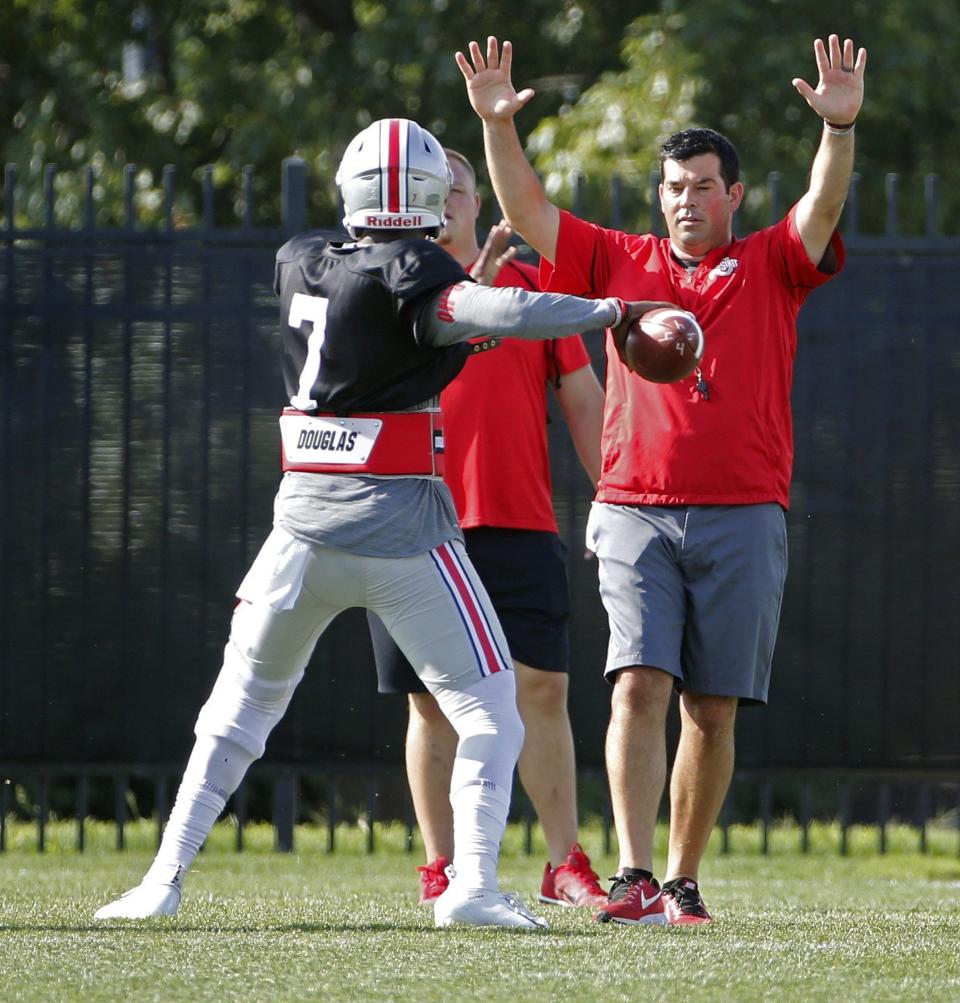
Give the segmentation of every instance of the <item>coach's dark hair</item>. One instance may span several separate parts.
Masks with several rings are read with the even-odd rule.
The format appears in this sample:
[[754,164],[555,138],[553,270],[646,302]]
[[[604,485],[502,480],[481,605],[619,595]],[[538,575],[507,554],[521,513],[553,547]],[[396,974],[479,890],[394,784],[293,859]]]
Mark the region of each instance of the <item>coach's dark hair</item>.
[[664,163],[668,159],[681,163],[696,156],[708,153],[715,153],[720,161],[720,173],[728,189],[740,179],[739,157],[733,144],[723,135],[713,130],[702,128],[691,128],[673,134],[664,142],[659,151],[662,176]]

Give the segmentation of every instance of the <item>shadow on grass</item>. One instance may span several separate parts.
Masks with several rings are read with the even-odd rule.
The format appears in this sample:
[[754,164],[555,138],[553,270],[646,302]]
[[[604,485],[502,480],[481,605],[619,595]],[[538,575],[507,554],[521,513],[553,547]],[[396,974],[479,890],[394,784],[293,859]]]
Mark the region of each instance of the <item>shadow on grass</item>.
[[155,936],[206,934],[245,935],[277,933],[404,933],[448,937],[461,933],[468,933],[472,936],[488,933],[513,936],[550,936],[571,939],[595,936],[591,929],[577,930],[552,928],[538,931],[497,927],[460,926],[451,928],[440,928],[409,923],[370,922],[366,923],[335,922],[258,924],[197,924],[185,925],[172,918],[145,920],[119,920],[81,924],[47,923],[0,923],[0,933],[88,933],[111,934],[127,931],[135,931]]

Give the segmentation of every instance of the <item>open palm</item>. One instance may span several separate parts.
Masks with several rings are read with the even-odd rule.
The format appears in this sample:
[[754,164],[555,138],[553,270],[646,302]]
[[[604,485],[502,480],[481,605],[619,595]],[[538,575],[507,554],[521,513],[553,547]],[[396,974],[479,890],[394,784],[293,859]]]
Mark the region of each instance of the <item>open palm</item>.
[[533,97],[534,91],[528,88],[518,93],[513,86],[511,79],[512,47],[510,41],[504,41],[501,53],[496,37],[490,36],[487,40],[487,51],[485,57],[477,41],[469,43],[469,57],[460,51],[456,52],[455,58],[466,82],[469,101],[480,119],[509,119]]
[[861,48],[855,52],[853,40],[845,39],[842,46],[837,35],[830,35],[826,47],[821,39],[816,39],[814,45],[815,56],[820,79],[815,89],[800,78],[793,79],[793,85],[817,114],[827,121],[842,124],[852,123],[856,118],[863,101],[864,87],[864,72],[866,64],[866,50]]

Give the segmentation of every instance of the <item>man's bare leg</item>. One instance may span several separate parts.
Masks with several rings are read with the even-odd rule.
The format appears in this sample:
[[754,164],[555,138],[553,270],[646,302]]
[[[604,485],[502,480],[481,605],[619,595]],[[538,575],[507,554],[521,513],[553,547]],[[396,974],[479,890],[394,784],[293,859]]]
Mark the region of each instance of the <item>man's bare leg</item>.
[[551,865],[557,867],[565,861],[571,847],[577,840],[578,829],[575,755],[572,731],[567,708],[568,678],[567,673],[542,671],[515,661],[518,707],[525,729],[525,740],[518,765],[520,779],[535,809],[547,843]]
[[673,677],[658,669],[638,666],[623,669],[616,674],[611,703],[611,715],[606,738],[606,760],[616,832],[618,837],[620,866],[653,871],[653,842],[658,812],[666,777],[666,748],[665,729],[666,715],[673,689]]
[[426,860],[429,864],[441,856],[452,861],[454,855],[452,810],[450,802],[450,783],[457,746],[457,734],[430,693],[413,693],[408,696],[409,715],[405,749],[407,775],[415,814],[424,844]]
[[670,791],[671,798],[669,856],[665,876],[667,880],[683,876],[697,881],[699,867],[732,777],[735,751],[734,728],[738,699],[683,692],[680,702],[681,733],[671,778]]

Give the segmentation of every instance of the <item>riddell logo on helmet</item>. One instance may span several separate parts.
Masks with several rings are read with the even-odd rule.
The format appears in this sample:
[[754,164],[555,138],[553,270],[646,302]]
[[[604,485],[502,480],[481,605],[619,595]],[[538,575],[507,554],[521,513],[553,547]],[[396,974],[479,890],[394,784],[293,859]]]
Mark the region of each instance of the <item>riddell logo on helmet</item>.
[[417,228],[423,226],[423,217],[420,215],[402,216],[404,215],[382,216],[368,216],[365,219],[364,226],[372,228]]

